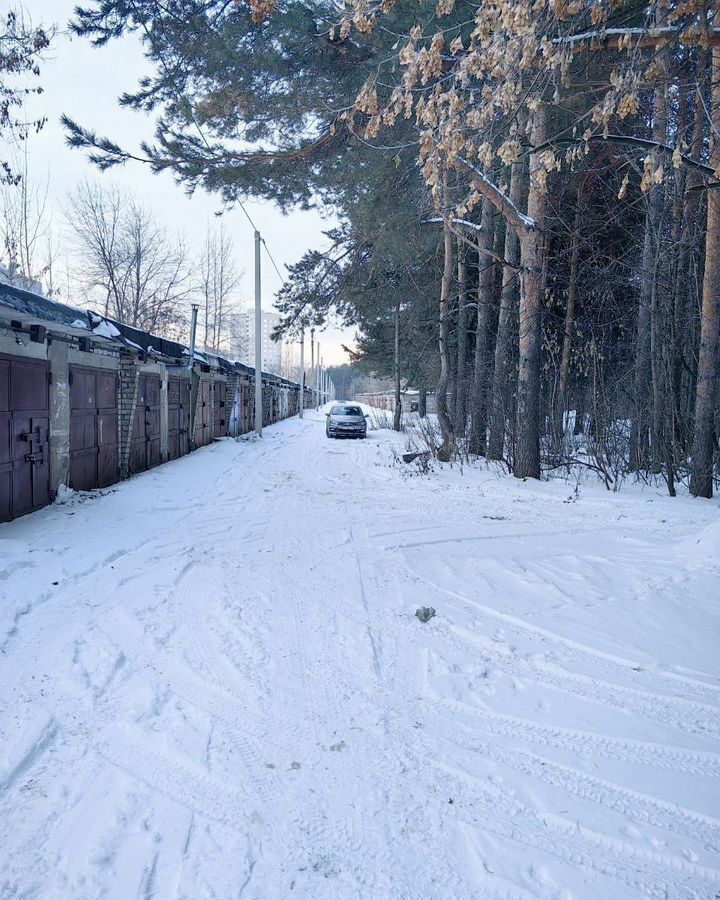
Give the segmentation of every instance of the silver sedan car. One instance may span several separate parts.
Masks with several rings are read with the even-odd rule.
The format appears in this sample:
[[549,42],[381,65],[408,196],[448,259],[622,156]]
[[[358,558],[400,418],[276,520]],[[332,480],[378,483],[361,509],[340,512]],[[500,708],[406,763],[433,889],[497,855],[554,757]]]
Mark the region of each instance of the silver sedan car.
[[367,416],[358,405],[350,404],[335,404],[327,414],[326,433],[328,438],[348,436],[365,438],[367,431]]

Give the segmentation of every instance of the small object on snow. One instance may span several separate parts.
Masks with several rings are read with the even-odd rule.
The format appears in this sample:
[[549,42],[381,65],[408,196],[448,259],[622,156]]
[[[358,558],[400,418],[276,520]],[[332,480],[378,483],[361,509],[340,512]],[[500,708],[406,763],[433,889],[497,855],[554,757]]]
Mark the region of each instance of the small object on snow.
[[424,451],[420,452],[411,452],[403,454],[402,458],[404,462],[409,463],[421,458],[429,458],[431,455],[430,451]]
[[423,623],[427,623],[431,618],[435,616],[436,612],[434,608],[430,607],[421,607],[416,610],[416,617]]
[[55,498],[55,504],[61,505],[67,503],[72,500],[72,498],[76,496],[76,492],[62,483],[58,487]]

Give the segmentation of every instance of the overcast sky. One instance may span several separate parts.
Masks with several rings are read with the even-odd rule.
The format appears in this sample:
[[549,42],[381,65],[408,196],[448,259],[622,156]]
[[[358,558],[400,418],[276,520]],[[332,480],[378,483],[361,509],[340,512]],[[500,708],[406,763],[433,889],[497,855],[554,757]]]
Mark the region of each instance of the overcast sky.
[[[123,91],[132,90],[147,67],[139,42],[131,36],[96,50],[87,40],[69,36],[66,26],[77,0],[30,0],[26,5],[34,24],[57,24],[59,31],[40,75],[44,93],[33,101],[33,112],[39,110],[49,118],[43,132],[31,138],[31,177],[36,183],[48,180],[56,230],[62,226],[62,210],[67,194],[83,177],[113,181],[132,190],[172,230],[182,231],[193,251],[201,246],[208,224],[218,224],[214,214],[222,207],[217,198],[199,191],[190,199],[168,174],[154,175],[140,163],[129,163],[102,175],[88,163],[83,152],[67,148],[59,121],[62,113],[129,148],[136,148],[142,138],[152,139],[154,120],[148,116],[118,107],[117,98]],[[323,246],[326,242],[322,232],[334,224],[314,212],[295,211],[285,217],[272,203],[248,201],[245,206],[264,238],[282,273],[308,249]],[[222,219],[234,242],[239,266],[244,270],[239,296],[250,301],[253,293],[253,231],[239,207],[225,214]],[[340,343],[352,343],[352,333],[331,329],[320,337],[325,363],[348,362]],[[267,256],[263,255],[263,307],[269,308],[281,283]],[[68,300],[82,306],[82,296]]]

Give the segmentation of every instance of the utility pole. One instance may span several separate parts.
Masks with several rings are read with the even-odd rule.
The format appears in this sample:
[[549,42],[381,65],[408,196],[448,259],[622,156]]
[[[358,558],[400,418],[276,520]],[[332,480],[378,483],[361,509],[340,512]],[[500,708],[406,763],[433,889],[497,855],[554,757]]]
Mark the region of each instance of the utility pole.
[[189,412],[190,416],[189,427],[189,446],[192,451],[196,448],[195,433],[195,402],[197,395],[197,385],[193,390],[193,382],[196,380],[193,376],[193,370],[195,354],[197,323],[199,304],[193,303],[191,306],[191,323],[188,368],[190,376],[191,406]]
[[316,392],[316,411],[319,411],[320,407],[320,379],[321,371],[320,348],[319,340],[317,343],[317,360],[315,376]]
[[304,357],[304,327],[301,332],[300,341],[300,368],[301,372],[300,377],[299,413],[299,418],[303,419],[304,413],[304,400],[305,380]]
[[315,329],[311,327],[311,367],[313,387],[312,396],[312,401],[311,406],[315,406],[315,398],[314,396],[317,385],[316,386],[315,375],[316,374],[315,367],[315,344],[314,339]]
[[262,321],[261,298],[261,239],[260,232],[256,230],[255,235],[255,432],[258,437],[262,437],[263,413],[262,390]]

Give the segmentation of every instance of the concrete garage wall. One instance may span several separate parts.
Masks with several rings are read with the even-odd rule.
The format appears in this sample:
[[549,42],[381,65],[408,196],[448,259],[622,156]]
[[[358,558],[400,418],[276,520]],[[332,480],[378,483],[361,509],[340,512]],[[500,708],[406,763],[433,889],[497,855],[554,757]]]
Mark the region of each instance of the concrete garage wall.
[[70,420],[69,347],[65,342],[54,342],[48,347],[47,354],[51,369],[50,400],[50,492],[54,496],[61,484],[69,484],[70,478]]
[[46,344],[31,341],[28,335],[0,329],[0,353],[11,355],[16,355],[31,359],[30,358],[47,360],[47,348]]
[[[49,463],[49,494],[53,498],[62,484],[69,485],[71,480],[71,435],[73,427],[84,428],[71,415],[71,366],[117,372],[117,476],[121,480],[129,476],[131,443],[141,375],[158,375],[160,380],[159,421],[160,464],[168,461],[170,455],[169,378],[180,373],[190,379],[191,391],[188,427],[190,439],[190,450],[194,449],[197,405],[200,385],[206,385],[205,394],[210,403],[204,439],[216,439],[216,404],[221,396],[221,384],[225,389],[225,406],[218,415],[228,436],[234,437],[253,429],[254,371],[248,367],[204,354],[195,364],[191,373],[182,364],[183,346],[152,337],[153,348],[163,345],[162,355],[138,345],[144,334],[135,330],[129,339],[113,332],[96,334],[85,327],[79,310],[0,284],[0,355],[49,363],[47,459]],[[300,386],[279,377],[262,373],[264,426],[298,413]],[[92,451],[100,432],[85,431],[91,443],[82,445]],[[304,408],[312,406],[312,392],[305,389]],[[91,402],[88,407],[90,422],[93,418]],[[94,477],[100,480],[99,465]]]

